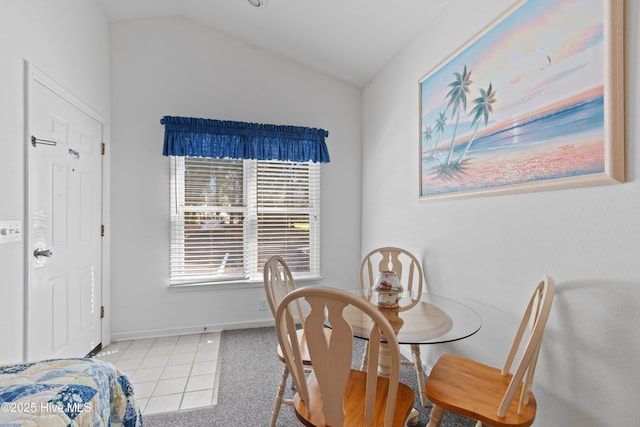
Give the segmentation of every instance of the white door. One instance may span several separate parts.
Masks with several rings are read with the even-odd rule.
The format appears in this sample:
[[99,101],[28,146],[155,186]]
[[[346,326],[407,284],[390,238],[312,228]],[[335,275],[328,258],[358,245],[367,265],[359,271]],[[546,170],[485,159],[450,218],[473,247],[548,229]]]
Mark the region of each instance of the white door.
[[102,203],[102,121],[86,107],[33,67],[28,65],[28,90],[27,94],[28,116],[28,157],[27,258],[28,267],[26,308],[27,314],[26,360],[34,360],[55,357],[83,357],[101,343],[102,242],[101,231]]

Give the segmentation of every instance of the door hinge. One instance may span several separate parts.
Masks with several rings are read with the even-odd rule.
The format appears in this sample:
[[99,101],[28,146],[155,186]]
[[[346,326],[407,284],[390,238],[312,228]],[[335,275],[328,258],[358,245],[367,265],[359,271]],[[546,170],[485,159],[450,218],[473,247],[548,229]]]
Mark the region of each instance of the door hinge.
[[104,306],[101,306],[100,311],[100,317],[101,319],[104,318],[105,313]]
[[106,147],[105,143],[101,143],[101,154],[104,155],[105,155]]
[[104,237],[105,233],[105,226],[103,225],[101,225],[101,231],[100,229],[101,237]]

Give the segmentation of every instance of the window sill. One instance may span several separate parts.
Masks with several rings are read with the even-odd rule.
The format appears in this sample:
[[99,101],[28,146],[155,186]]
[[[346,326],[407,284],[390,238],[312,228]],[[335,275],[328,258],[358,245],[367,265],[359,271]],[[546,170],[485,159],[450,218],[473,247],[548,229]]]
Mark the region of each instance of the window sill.
[[[188,289],[195,290],[193,289],[210,290],[229,290],[244,289],[261,288],[264,286],[263,281],[236,280],[238,281],[201,282],[173,284],[168,285],[168,288],[177,290],[182,289]],[[294,278],[295,283],[311,282],[321,280],[321,276],[316,277],[308,277]]]

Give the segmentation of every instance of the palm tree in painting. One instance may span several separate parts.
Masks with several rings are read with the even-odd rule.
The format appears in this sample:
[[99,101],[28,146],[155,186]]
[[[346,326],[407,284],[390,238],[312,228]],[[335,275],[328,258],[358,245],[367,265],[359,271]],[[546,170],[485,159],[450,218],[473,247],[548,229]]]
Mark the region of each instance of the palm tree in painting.
[[470,140],[467,144],[464,151],[458,160],[459,165],[468,152],[474,140],[482,118],[486,127],[488,123],[489,114],[493,112],[493,108],[492,104],[496,102],[495,95],[491,82],[487,90],[480,89],[480,96],[473,100],[474,106],[470,114],[474,116],[471,126],[476,125]]
[[440,112],[438,118],[435,123],[434,130],[436,132],[437,138],[433,148],[433,152],[434,151],[436,150],[439,143],[439,140],[443,133],[446,125],[446,112]]
[[447,108],[452,107],[452,112],[451,117],[456,116],[456,121],[449,151],[445,166],[447,166],[451,164],[452,157],[454,148],[455,138],[459,121],[461,109],[466,112],[467,96],[469,93],[469,87],[472,82],[471,79],[471,71],[467,71],[467,66],[465,65],[462,73],[454,73],[455,80],[447,86],[451,87],[451,88],[445,97],[450,99]]
[[424,130],[423,135],[423,152],[425,152],[431,149],[431,142],[433,135],[433,131],[431,126],[427,125]]

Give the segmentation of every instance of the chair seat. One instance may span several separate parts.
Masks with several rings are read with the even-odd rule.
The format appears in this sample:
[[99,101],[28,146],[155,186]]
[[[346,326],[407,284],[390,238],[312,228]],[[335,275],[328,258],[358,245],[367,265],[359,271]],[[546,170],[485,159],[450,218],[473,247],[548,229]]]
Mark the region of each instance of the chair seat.
[[503,376],[501,370],[458,355],[446,354],[439,358],[438,362],[434,366],[427,380],[425,392],[428,399],[436,405],[492,426],[529,426],[534,422],[536,411],[536,400],[531,392],[528,404],[523,407],[521,415],[517,413],[521,387],[517,392],[505,417],[498,417],[497,410],[509,385],[511,375]]
[[[300,328],[297,332],[298,338],[298,342],[300,343],[301,353],[302,360],[304,365],[311,365],[310,355],[306,343],[306,339],[304,335],[304,330]],[[279,360],[285,363],[285,359],[280,345],[278,345],[277,349],[277,353]],[[325,328],[325,336],[329,339],[331,332],[331,328]]]
[[[355,370],[351,370],[345,394],[350,399],[345,399],[345,427],[366,426],[364,415],[364,410],[366,379],[366,372]],[[306,406],[297,393],[294,397],[294,406],[297,417],[304,425],[314,427],[326,427],[322,406],[322,395],[315,374],[311,373],[307,380],[311,402]],[[395,427],[403,427],[412,408],[414,400],[414,391],[408,386],[399,382],[393,425]],[[383,414],[386,406],[388,383],[388,378],[378,377],[374,414]],[[375,417],[372,427],[383,427],[383,417]]]

